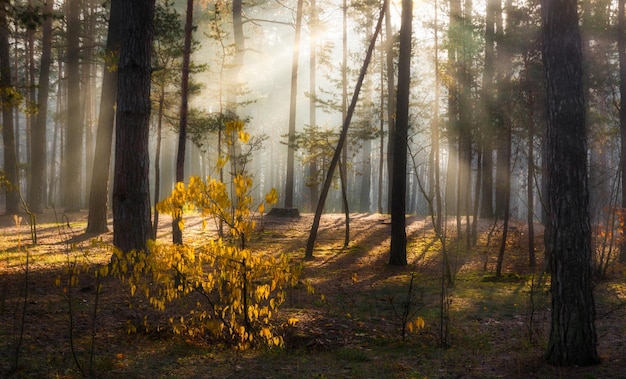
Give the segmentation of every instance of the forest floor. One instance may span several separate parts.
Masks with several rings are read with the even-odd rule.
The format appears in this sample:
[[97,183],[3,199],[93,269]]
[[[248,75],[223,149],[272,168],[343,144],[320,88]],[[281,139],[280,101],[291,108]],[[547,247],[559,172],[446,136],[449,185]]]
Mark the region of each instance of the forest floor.
[[[128,286],[113,278],[106,278],[98,298],[93,275],[83,273],[70,294],[57,284],[66,277],[68,267],[81,262],[91,265],[106,263],[110,258],[111,233],[96,236],[84,234],[87,213],[59,214],[49,211],[37,218],[37,246],[33,243],[25,214],[18,228],[12,216],[0,216],[0,377],[72,378],[86,376],[113,378],[479,378],[626,378],[626,283],[623,266],[611,265],[606,278],[595,282],[598,343],[602,364],[588,367],[558,368],[545,364],[542,359],[549,331],[550,303],[545,278],[538,269],[529,268],[525,224],[514,222],[504,258],[504,275],[498,280],[493,277],[501,232],[488,221],[479,222],[479,243],[469,251],[448,242],[454,285],[446,288],[446,298],[442,303],[441,253],[428,218],[408,217],[408,267],[388,266],[390,224],[388,215],[351,214],[351,243],[343,249],[344,215],[323,215],[313,261],[304,261],[304,250],[313,218],[310,213],[294,218],[267,217],[248,247],[254,250],[291,254],[294,264],[303,264],[302,279],[314,286],[316,295],[308,294],[304,285],[289,290],[279,315],[282,319],[297,318],[300,322],[286,330],[284,348],[257,348],[243,350],[177,335],[167,328],[127,333],[127,326],[148,314],[151,318],[167,320],[167,315],[141,307],[132,309]],[[184,238],[191,243],[203,243],[212,233],[202,228],[200,220],[192,215],[186,223]],[[402,312],[423,318],[424,328],[402,337]],[[163,215],[158,238],[169,240],[170,218]],[[537,226],[538,268],[542,267],[543,234]],[[448,310],[442,324],[441,308]]]

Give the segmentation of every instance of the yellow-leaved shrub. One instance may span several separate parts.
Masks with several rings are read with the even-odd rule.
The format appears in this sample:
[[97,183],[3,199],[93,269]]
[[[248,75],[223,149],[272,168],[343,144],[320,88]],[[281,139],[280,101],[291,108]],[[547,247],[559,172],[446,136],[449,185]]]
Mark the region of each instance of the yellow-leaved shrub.
[[[263,200],[255,205],[251,192],[254,180],[244,172],[232,176],[232,200],[227,185],[219,180],[210,177],[205,181],[198,177],[191,177],[188,184],[178,182],[170,196],[156,206],[159,212],[182,218],[182,210],[191,207],[199,210],[203,218],[213,218],[228,226],[228,234],[214,240],[208,240],[197,247],[183,245],[159,244],[153,241],[149,243],[148,252],[116,253],[111,272],[128,283],[132,293],[145,296],[154,308],[164,310],[169,303],[180,298],[185,306],[185,315],[169,318],[174,332],[191,337],[208,336],[232,342],[242,348],[258,344],[281,346],[283,341],[274,322],[279,307],[285,300],[285,289],[298,283],[300,265],[292,265],[287,254],[276,255],[266,252],[253,252],[245,246],[255,228],[255,217],[262,217],[266,206],[277,202],[278,196],[275,189],[266,194]],[[229,131],[238,135],[242,143],[247,143],[249,136],[243,129],[242,123],[234,122],[226,126]]]

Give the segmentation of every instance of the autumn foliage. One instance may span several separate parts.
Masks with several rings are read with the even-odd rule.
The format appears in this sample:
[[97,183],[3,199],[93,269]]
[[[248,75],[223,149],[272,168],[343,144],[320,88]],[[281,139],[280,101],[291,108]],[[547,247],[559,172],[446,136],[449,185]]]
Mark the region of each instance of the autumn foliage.
[[[145,296],[154,308],[164,311],[171,302],[188,297],[193,293],[195,301],[185,301],[187,315],[169,320],[174,332],[194,337],[207,336],[230,342],[242,348],[260,344],[271,346],[282,346],[283,340],[274,321],[279,307],[285,300],[285,289],[297,283],[301,267],[292,265],[288,255],[275,256],[266,252],[254,252],[245,247],[254,231],[257,219],[262,219],[266,206],[277,202],[278,196],[274,188],[262,200],[256,203],[251,194],[254,179],[241,171],[232,177],[232,186],[210,176],[206,181],[198,177],[191,177],[188,184],[178,182],[170,196],[157,205],[159,212],[182,218],[181,231],[184,226],[183,210],[193,209],[201,214],[204,220],[212,219],[227,226],[227,232],[213,240],[208,240],[200,246],[161,244],[151,240],[147,252],[116,253],[112,273],[127,282],[133,295]],[[241,122],[231,122],[226,129],[238,137],[239,143],[245,144],[250,139]],[[221,156],[220,165],[225,164],[226,159]],[[297,320],[288,320],[293,324]]]

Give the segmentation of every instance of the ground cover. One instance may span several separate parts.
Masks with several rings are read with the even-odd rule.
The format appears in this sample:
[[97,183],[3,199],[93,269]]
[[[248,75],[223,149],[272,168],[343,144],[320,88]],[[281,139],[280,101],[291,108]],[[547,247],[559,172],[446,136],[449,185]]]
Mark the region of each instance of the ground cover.
[[[173,334],[167,320],[177,310],[155,311],[140,296],[131,297],[126,285],[113,278],[102,278],[102,290],[98,295],[97,282],[89,268],[109,262],[111,233],[98,236],[84,235],[86,213],[64,215],[49,211],[37,219],[37,245],[33,245],[25,215],[18,227],[12,215],[0,216],[0,377],[76,378],[85,375],[106,378],[202,377],[206,378],[623,378],[626,367],[626,287],[622,267],[616,265],[609,270],[609,278],[596,283],[598,341],[602,364],[593,367],[559,368],[545,365],[540,357],[546,342],[550,316],[545,275],[539,269],[528,268],[524,225],[516,225],[505,256],[505,276],[496,280],[493,276],[499,231],[489,222],[481,222],[479,243],[469,251],[448,240],[455,273],[454,287],[446,287],[444,327],[442,331],[441,263],[440,244],[434,237],[428,218],[412,217],[408,218],[409,266],[400,268],[387,265],[389,245],[389,218],[385,215],[351,214],[351,244],[343,249],[344,215],[323,215],[313,261],[304,261],[304,248],[313,216],[307,213],[296,219],[273,217],[263,220],[248,246],[254,251],[291,254],[294,264],[303,264],[301,283],[290,290],[279,314],[285,337],[285,347],[239,350],[205,339]],[[200,244],[215,235],[211,228],[203,229],[201,220],[192,215],[186,223],[185,238],[190,244]],[[424,327],[402,335],[406,310],[411,319],[422,318]],[[68,269],[82,268],[77,281],[67,290]],[[158,238],[168,240],[170,220],[164,217]],[[17,372],[9,372],[19,347]],[[306,283],[312,284],[315,294],[308,293]],[[289,318],[298,320],[294,326],[287,325]],[[447,347],[441,347],[443,334]]]

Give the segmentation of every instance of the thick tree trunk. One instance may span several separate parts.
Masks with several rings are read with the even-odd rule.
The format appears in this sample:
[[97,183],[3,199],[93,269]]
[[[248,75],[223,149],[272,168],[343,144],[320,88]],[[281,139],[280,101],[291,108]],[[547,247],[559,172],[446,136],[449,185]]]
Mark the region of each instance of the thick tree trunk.
[[392,136],[394,147],[394,156],[392,182],[391,223],[391,231],[390,264],[402,266],[407,264],[406,243],[406,177],[408,142],[409,114],[411,60],[412,40],[412,0],[403,0],[402,7],[398,69],[397,107],[396,116],[395,132]]
[[104,233],[108,231],[107,222],[107,212],[109,181],[115,114],[114,108],[117,91],[117,70],[113,68],[118,64],[122,10],[122,0],[112,0],[110,4],[110,11],[105,60],[102,78],[102,84],[94,160],[90,190],[88,222],[86,233]]
[[546,226],[546,251],[551,277],[552,312],[551,329],[545,358],[549,363],[562,366],[597,364],[599,360],[596,348],[595,309],[591,278],[591,231],[588,206],[587,144],[586,140],[581,39],[579,32],[577,6],[577,0],[543,0],[542,8],[543,63],[545,68],[548,118],[547,131],[548,222]]
[[154,0],[123,1],[120,55],[119,61],[116,124],[115,175],[113,194],[113,205],[114,245],[124,252],[146,249],[146,242],[152,235],[151,226],[149,184],[149,124],[151,104],[150,98],[152,41],[153,33]]

